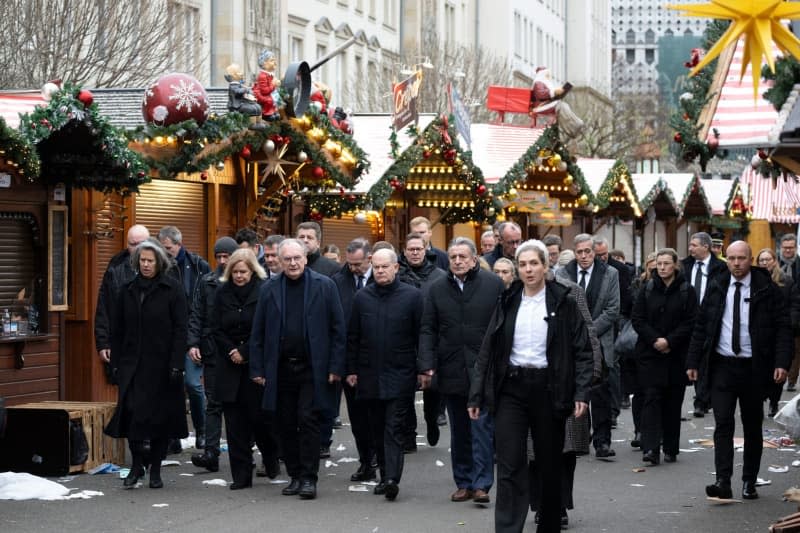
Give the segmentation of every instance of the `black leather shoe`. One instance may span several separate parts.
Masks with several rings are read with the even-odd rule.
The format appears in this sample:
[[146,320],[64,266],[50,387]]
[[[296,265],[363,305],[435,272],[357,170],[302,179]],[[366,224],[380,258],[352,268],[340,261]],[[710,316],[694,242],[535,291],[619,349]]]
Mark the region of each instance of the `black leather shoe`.
[[436,422],[438,426],[442,426],[447,425],[448,421],[447,420],[447,416],[444,414],[439,414],[437,417],[437,422]]
[[665,452],[664,455],[664,462],[667,463],[675,463],[677,459],[676,455],[674,454],[670,454]]
[[693,412],[693,416],[696,418],[703,418],[705,414],[705,410],[703,408],[699,407],[695,407]]
[[626,395],[621,401],[620,404],[620,408],[623,409],[630,409],[631,405],[630,397]]
[[265,472],[267,477],[271,479],[277,478],[280,474],[281,470],[280,463],[277,457],[266,460],[264,463]]
[[290,496],[294,496],[299,494],[300,490],[301,484],[300,480],[296,478],[292,478],[288,486],[284,487],[281,492],[283,495]]
[[232,490],[239,490],[252,487],[252,479],[244,481],[234,482],[229,485],[229,489]]
[[217,472],[219,469],[219,458],[207,450],[206,452],[194,454],[191,457],[192,464],[195,466],[204,468],[211,472]]
[[561,512],[560,523],[561,529],[567,529],[567,528],[569,524],[568,516],[566,508],[562,508]]
[[634,437],[631,441],[630,443],[631,447],[636,448],[640,448],[641,446],[641,433],[639,432],[635,432]]
[[417,451],[417,445],[415,441],[409,441],[404,444],[403,449],[403,453],[405,454],[409,454],[416,453]]
[[390,501],[394,501],[399,493],[399,487],[396,481],[391,479],[386,482],[385,487],[385,498]]
[[386,483],[382,481],[381,480],[374,488],[373,493],[376,495],[385,495],[386,491]]
[[717,480],[717,482],[713,484],[706,486],[706,492],[707,496],[714,498],[727,499],[732,499],[732,492],[731,485],[729,480]]
[[758,499],[758,495],[755,482],[751,481],[743,481],[742,496],[743,499],[752,500]]
[[164,484],[160,476],[160,472],[154,475],[151,471],[149,482],[149,487],[153,489],[158,489],[163,488]]
[[333,422],[333,426],[331,426],[335,429],[339,429],[342,428],[342,422],[340,417],[338,416],[334,418]]
[[644,452],[643,457],[643,462],[649,462],[654,466],[660,464],[660,453],[656,450],[649,450]]
[[436,423],[427,425],[427,433],[426,435],[428,443],[431,447],[436,446],[439,440],[440,436],[440,431],[438,425]]
[[128,475],[124,479],[123,483],[123,487],[127,489],[135,487],[141,478],[144,477],[144,468],[140,466],[138,467],[132,467]]
[[595,454],[597,458],[604,458],[613,457],[616,455],[615,451],[610,448],[608,444],[600,444],[596,449]]
[[329,446],[321,446],[320,449],[320,458],[329,458],[331,457],[330,448]]
[[303,499],[314,499],[316,496],[316,482],[312,480],[304,480],[300,482],[299,496]]
[[618,420],[616,416],[615,416],[611,418],[611,427],[612,429],[616,429],[618,425]]
[[178,454],[182,453],[182,445],[180,439],[169,439],[167,451],[167,455],[171,455]]
[[776,404],[770,403],[769,408],[768,415],[770,418],[774,418],[778,411],[778,405]]
[[353,482],[361,482],[374,480],[376,477],[376,473],[375,469],[368,465],[361,463],[359,469],[353,474],[351,476],[350,480]]

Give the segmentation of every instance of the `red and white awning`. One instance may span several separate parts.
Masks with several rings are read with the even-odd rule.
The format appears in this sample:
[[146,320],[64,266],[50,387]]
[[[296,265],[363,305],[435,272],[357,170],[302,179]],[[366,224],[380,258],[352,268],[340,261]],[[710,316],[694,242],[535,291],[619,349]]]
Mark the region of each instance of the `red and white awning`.
[[791,174],[786,179],[778,178],[776,182],[769,178],[764,177],[751,167],[749,165],[744,171],[741,178],[741,183],[747,192],[746,198],[749,197],[752,215],[754,219],[766,220],[771,223],[788,223],[795,224],[800,222],[798,211],[800,207],[800,185]]
[[21,91],[19,92],[0,92],[0,114],[10,128],[16,128],[20,123],[19,115],[32,112],[37,105],[47,104],[39,91]]
[[[749,69],[740,81],[742,69],[748,67],[742,64],[744,45],[744,39],[739,39],[727,73],[717,73],[724,76],[719,97],[711,119],[708,134],[710,139],[714,127],[720,133],[719,144],[721,148],[760,147],[772,146],[776,143],[779,130],[775,128],[778,115],[772,104],[763,98],[762,94],[773,85],[773,81],[760,80],[758,99],[753,99],[753,74]],[[773,43],[773,53],[779,56],[780,52]]]
[[519,161],[522,157],[539,138],[543,132],[544,128],[535,128],[507,125],[473,123],[470,132],[473,163],[482,171],[486,184],[496,183],[507,174],[511,167]]

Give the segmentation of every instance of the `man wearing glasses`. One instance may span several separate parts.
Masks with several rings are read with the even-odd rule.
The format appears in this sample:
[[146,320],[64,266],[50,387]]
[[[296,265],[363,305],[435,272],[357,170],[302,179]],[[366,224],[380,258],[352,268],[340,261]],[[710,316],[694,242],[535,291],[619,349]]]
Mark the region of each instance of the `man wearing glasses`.
[[513,262],[515,258],[515,253],[517,248],[522,241],[522,232],[520,226],[513,222],[503,222],[499,228],[499,242],[497,247],[489,254],[483,256],[491,268],[494,266],[495,261],[501,257],[505,257]]
[[336,285],[330,278],[306,268],[307,252],[304,243],[296,239],[285,239],[277,248],[283,273],[262,287],[257,305],[250,342],[250,378],[264,388],[262,408],[276,413],[286,468],[292,482],[281,491],[286,496],[298,495],[305,500],[316,498],[319,466],[320,416],[332,410],[337,383],[345,371],[346,325]]

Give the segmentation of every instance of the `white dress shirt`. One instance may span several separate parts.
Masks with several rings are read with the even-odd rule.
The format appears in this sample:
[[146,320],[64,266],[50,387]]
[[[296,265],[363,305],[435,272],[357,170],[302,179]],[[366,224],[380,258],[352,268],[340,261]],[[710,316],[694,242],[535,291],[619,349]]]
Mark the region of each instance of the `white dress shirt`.
[[707,285],[709,271],[710,255],[700,262],[696,261],[691,273],[690,283],[694,286],[694,282],[697,269],[701,267],[701,283],[699,288],[695,286],[695,290],[698,291],[700,296],[699,301],[702,303]]
[[594,263],[592,263],[588,268],[584,269],[578,263],[577,266],[577,275],[576,282],[579,286],[581,282],[582,272],[584,270],[587,272],[585,278],[585,286],[584,290],[588,289],[593,271]]
[[532,296],[526,296],[523,291],[521,302],[517,313],[514,331],[514,335],[510,357],[510,364],[525,367],[545,368],[548,366],[546,356],[548,324],[546,320],[547,312],[545,296],[547,290],[543,288],[540,292]]
[[[717,347],[717,353],[723,356],[743,358],[752,357],[752,347],[749,329],[749,316],[751,275],[749,272],[743,279],[737,280],[733,277],[731,277],[727,292],[724,312],[722,318],[722,323],[719,341]],[[734,354],[732,347],[732,338],[733,306],[735,286],[735,281],[739,281],[743,284],[740,289],[740,354]]]
[[[370,266],[365,274],[363,274],[363,287],[366,287],[367,283],[370,278],[372,274],[372,267]],[[353,276],[355,287],[358,287],[358,281],[360,276],[358,275],[353,274]]]

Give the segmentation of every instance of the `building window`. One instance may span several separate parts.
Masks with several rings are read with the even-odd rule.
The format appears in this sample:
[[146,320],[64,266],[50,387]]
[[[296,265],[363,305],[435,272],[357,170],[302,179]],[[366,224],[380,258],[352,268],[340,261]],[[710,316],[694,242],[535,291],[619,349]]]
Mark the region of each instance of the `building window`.
[[655,50],[651,48],[649,48],[645,50],[645,60],[648,64],[652,64],[655,60]]
[[176,70],[191,72],[195,69],[198,63],[197,55],[199,50],[200,38],[200,32],[199,23],[200,17],[198,8],[179,2],[171,2],[168,6],[168,18],[172,21],[176,31],[170,33],[169,41],[172,68]]
[[295,36],[290,36],[290,60],[293,62],[301,61],[304,57],[303,44],[303,39]]
[[522,18],[520,13],[515,11],[514,14],[514,52],[517,57],[521,57],[522,41]]
[[629,64],[633,64],[635,60],[635,49],[626,49],[626,62]]
[[634,44],[635,42],[635,32],[631,29],[626,32],[626,44]]
[[444,7],[445,15],[444,19],[445,25],[444,32],[445,30],[445,42],[452,45],[455,41],[456,16],[455,7],[452,3],[448,2]]
[[654,44],[655,42],[655,33],[650,29],[649,28],[645,34],[645,43],[648,44]]
[[[328,62],[318,69],[319,80],[325,82],[329,79],[328,72]],[[318,60],[323,57],[327,54],[327,47],[324,45],[318,44],[316,48],[316,59]]]

